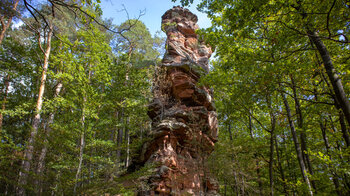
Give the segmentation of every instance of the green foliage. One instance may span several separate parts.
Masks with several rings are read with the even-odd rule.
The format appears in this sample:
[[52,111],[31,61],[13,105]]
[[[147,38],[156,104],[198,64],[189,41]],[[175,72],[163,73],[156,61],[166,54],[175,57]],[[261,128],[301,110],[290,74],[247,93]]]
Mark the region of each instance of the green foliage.
[[[137,20],[126,21],[119,26],[120,29],[125,28],[123,35],[107,33],[106,29],[97,24],[86,15],[87,13],[95,19],[101,21],[100,17],[102,13],[97,1],[80,1],[76,3],[86,12],[74,14],[63,6],[61,11],[57,11],[55,17],[50,19],[55,29],[55,37],[53,38],[43,106],[41,113],[41,125],[34,147],[34,157],[26,188],[27,194],[38,194],[39,189],[44,193],[64,194],[73,195],[75,186],[79,194],[87,193],[96,194],[113,193],[131,195],[136,187],[124,187],[124,182],[129,180],[121,176],[126,172],[126,166],[132,163],[132,157],[136,157],[148,131],[150,124],[146,111],[151,92],[151,84],[153,75],[154,65],[159,62],[160,46],[165,40],[157,35],[152,37],[144,24]],[[42,70],[42,61],[36,35],[28,33],[28,29],[25,25],[8,32],[8,36],[0,47],[1,77],[0,87],[3,93],[5,87],[4,78],[10,74],[9,91],[7,96],[6,107],[2,112],[4,118],[1,132],[0,153],[1,158],[0,165],[0,192],[14,193],[27,139],[39,86],[39,81]],[[145,173],[147,167],[131,175],[134,180]],[[38,164],[44,164],[44,170],[41,174],[37,172]],[[28,24],[35,24],[34,19],[29,17],[25,19]],[[80,158],[83,165],[76,181]],[[49,12],[48,6],[44,5],[38,11]],[[38,158],[42,155],[44,148],[48,151],[42,161]],[[62,90],[56,95],[58,85],[62,85]],[[84,141],[84,146],[79,145],[82,137]],[[127,25],[136,22],[129,30]],[[129,46],[133,49],[131,53],[127,53]],[[1,105],[5,95],[1,94]],[[96,188],[110,186],[105,189]],[[118,137],[118,132],[123,133]]]
[[[344,138],[350,127],[342,118],[342,113],[337,106],[333,90],[325,72],[319,54],[307,36],[308,29],[315,30],[325,44],[343,84],[347,98],[350,90],[349,63],[349,5],[342,1],[249,0],[203,0],[198,7],[212,20],[212,27],[198,31],[201,37],[216,49],[216,57],[212,60],[212,72],[201,80],[201,84],[213,87],[215,102],[219,116],[219,142],[207,163],[220,182],[220,194],[225,195],[269,195],[273,189],[275,195],[307,195],[308,191],[300,170],[289,122],[281,95],[285,95],[290,106],[299,141],[305,140],[304,153],[308,155],[307,175],[314,184],[313,191],[319,194],[331,195],[335,193],[345,195],[349,193],[349,163],[350,152]],[[117,28],[123,34],[111,34],[95,22],[101,20],[102,11],[98,1],[71,1],[85,11],[74,13],[63,7],[55,13],[55,17],[48,16],[50,5],[45,4],[37,9],[54,25],[55,35],[53,39],[39,132],[34,144],[34,156],[26,187],[28,195],[37,195],[41,192],[60,195],[86,194],[91,195],[116,194],[131,195],[142,183],[142,179],[151,173],[154,166],[148,165],[133,173],[127,173],[127,165],[133,164],[132,159],[138,157],[150,126],[146,112],[151,93],[153,72],[163,51],[164,38],[157,35],[152,36],[141,21],[132,19],[121,23]],[[14,193],[25,147],[28,140],[39,87],[43,61],[37,37],[28,26],[24,25],[16,29],[9,29],[6,37],[0,47],[0,82],[3,122],[0,138],[0,192]],[[43,33],[45,26],[40,16],[38,22],[32,17],[22,19]],[[179,0],[184,7],[190,5],[194,0]],[[37,169],[40,164],[44,164],[44,171],[38,174]],[[9,91],[5,94],[7,76],[9,76]],[[47,150],[46,156],[40,161],[43,149]],[[56,94],[58,84],[63,86],[61,92]],[[109,21],[102,21],[107,26],[113,28]],[[270,170],[274,184],[270,186]],[[81,161],[81,173],[77,172]]]
[[[188,6],[193,3],[193,0],[180,0],[181,5],[184,6]],[[172,2],[176,2],[178,0],[172,0]]]
[[[296,193],[302,195],[307,194],[307,187],[301,175],[287,117],[280,95],[285,94],[292,110],[292,120],[297,128],[299,143],[303,132],[306,136],[306,149],[313,171],[309,176],[318,193],[329,194],[336,192],[334,179],[338,181],[338,194],[348,193],[348,174],[349,168],[345,162],[349,159],[348,148],[344,140],[339,115],[339,110],[334,105],[334,93],[317,50],[307,37],[308,29],[316,30],[329,50],[337,72],[340,76],[346,92],[349,98],[349,80],[348,73],[344,70],[348,68],[348,59],[348,42],[344,41],[349,33],[348,20],[349,8],[341,1],[277,1],[269,0],[263,1],[217,0],[211,1],[203,0],[198,6],[201,11],[207,13],[212,22],[212,27],[200,31],[201,36],[216,49],[216,59],[212,62],[213,70],[208,77],[202,79],[203,84],[214,87],[214,96],[220,119],[220,133],[219,142],[212,159],[213,170],[218,173],[222,194],[234,195],[245,191],[249,194],[256,194],[263,195],[270,194],[269,179],[269,158],[271,151],[269,142],[271,126],[270,112],[274,113],[277,117],[275,135],[279,153],[277,158],[276,146],[273,152],[273,177],[275,194],[289,194]],[[295,98],[299,99],[302,116],[302,127],[298,125],[299,121],[295,102]],[[329,147],[324,143],[327,137]],[[228,134],[229,126],[232,133]],[[344,130],[348,130],[348,124]],[[323,132],[321,125],[325,128]],[[293,87],[296,91],[294,95]]]

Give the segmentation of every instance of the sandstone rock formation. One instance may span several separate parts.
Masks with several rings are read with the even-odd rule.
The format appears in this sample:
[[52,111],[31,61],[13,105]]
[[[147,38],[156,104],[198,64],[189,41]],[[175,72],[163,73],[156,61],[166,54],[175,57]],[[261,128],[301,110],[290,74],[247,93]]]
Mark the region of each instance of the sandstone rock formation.
[[214,148],[214,144],[217,139],[217,117],[213,103],[211,90],[207,87],[198,85],[198,80],[209,72],[208,60],[212,53],[211,48],[199,41],[196,32],[198,28],[197,21],[197,16],[192,13],[188,10],[177,6],[167,11],[162,17],[162,29],[167,33],[167,38],[166,47],[167,51],[163,59],[161,67],[158,73],[154,88],[154,99],[150,105],[148,114],[152,121],[152,130],[149,134],[152,140],[146,143],[141,154],[141,160],[147,164],[153,164],[154,168],[151,175],[142,180],[147,184],[138,195],[218,195],[218,185],[214,178],[211,177],[205,166],[205,161]]

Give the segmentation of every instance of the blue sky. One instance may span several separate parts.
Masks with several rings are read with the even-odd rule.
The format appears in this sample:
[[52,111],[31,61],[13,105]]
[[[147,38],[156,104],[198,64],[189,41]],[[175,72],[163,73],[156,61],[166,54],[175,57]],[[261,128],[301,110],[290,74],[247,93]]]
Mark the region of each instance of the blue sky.
[[[179,2],[175,3],[171,2],[171,0],[102,0],[101,5],[103,12],[103,18],[112,18],[114,24],[120,24],[126,20],[127,20],[127,16],[125,12],[121,11],[123,8],[123,3],[129,14],[129,18],[138,18],[140,11],[145,10],[145,14],[139,19],[147,26],[153,36],[157,31],[161,31],[161,17],[166,11],[174,6],[179,5]],[[198,23],[201,28],[205,28],[210,26],[210,21],[205,14],[201,13],[196,10],[196,6],[200,0],[195,0],[193,6],[187,8],[197,15],[199,20]],[[166,35],[162,33],[162,37]]]

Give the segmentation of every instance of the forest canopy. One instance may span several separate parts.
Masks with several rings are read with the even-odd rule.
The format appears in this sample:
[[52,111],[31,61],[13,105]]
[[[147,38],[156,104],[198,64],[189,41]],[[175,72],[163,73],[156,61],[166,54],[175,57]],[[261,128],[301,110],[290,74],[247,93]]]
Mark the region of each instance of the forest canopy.
[[[148,134],[152,128],[152,123],[147,114],[147,106],[152,99],[155,82],[166,47],[165,38],[158,34],[152,35],[147,27],[140,19],[142,15],[122,21],[116,26],[111,20],[102,18],[103,9],[99,0],[36,1],[22,0],[2,0],[0,6],[0,193],[6,195],[95,195],[110,194],[133,195],[137,188],[136,180],[147,174],[151,168],[136,166],[134,159],[140,156],[143,144],[149,140]],[[200,0],[197,9],[207,15],[211,22],[211,27],[195,31],[214,51],[209,74],[201,78],[198,84],[211,87],[218,116],[219,134],[215,149],[206,163],[219,182],[219,193],[225,195],[350,195],[350,105],[349,101],[350,93],[350,3],[346,0],[315,1],[311,0]],[[185,7],[194,4],[193,0],[171,0]]]

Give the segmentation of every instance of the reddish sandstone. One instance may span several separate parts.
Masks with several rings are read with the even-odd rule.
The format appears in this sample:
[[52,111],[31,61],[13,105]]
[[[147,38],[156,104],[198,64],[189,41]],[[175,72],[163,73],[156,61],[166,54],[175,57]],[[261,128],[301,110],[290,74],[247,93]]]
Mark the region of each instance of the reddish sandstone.
[[209,173],[205,166],[205,161],[213,150],[215,142],[217,141],[217,117],[212,98],[212,93],[208,87],[198,85],[198,80],[209,71],[208,64],[208,60],[212,53],[211,49],[198,39],[195,31],[199,28],[197,24],[197,16],[192,13],[188,10],[177,6],[167,11],[162,17],[162,29],[167,33],[167,51],[163,59],[161,68],[163,71],[158,73],[160,76],[156,82],[153,102],[149,106],[149,110],[148,114],[152,121],[152,130],[149,134],[153,139],[145,144],[141,156],[141,162],[155,166],[150,175],[142,179],[147,186],[143,187],[138,195],[218,195],[218,185],[215,179]]

